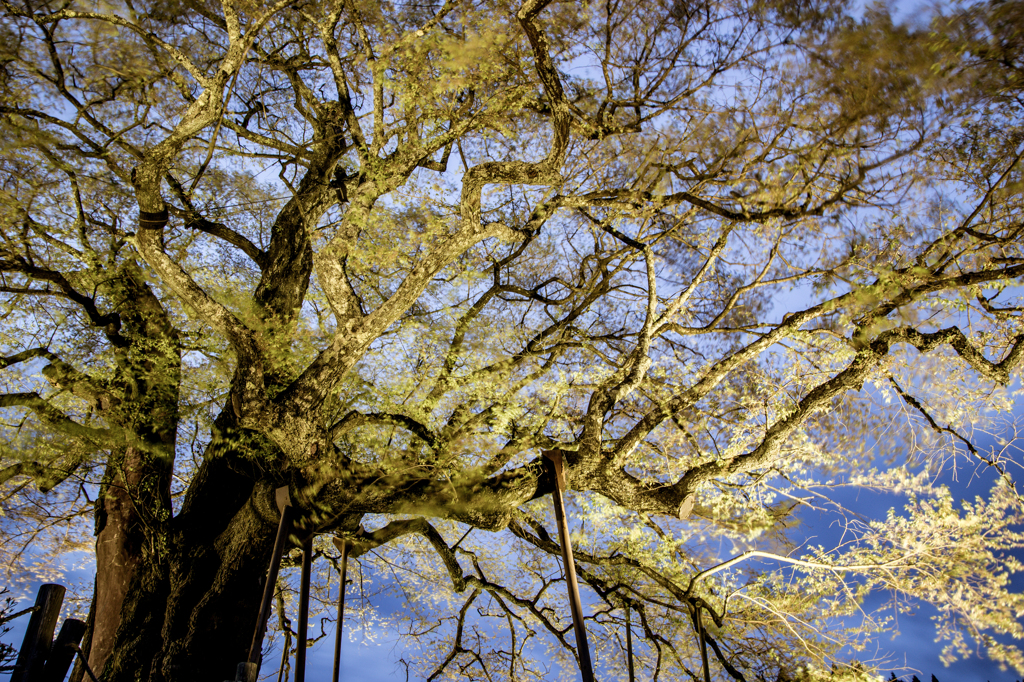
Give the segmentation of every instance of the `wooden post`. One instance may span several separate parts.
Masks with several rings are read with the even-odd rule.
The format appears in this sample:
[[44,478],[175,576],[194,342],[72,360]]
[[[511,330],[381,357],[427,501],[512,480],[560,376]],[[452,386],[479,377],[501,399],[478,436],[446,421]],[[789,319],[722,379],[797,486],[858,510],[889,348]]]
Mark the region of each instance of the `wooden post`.
[[339,682],[340,672],[340,662],[343,630],[345,597],[347,576],[347,562],[349,551],[349,540],[335,537],[332,541],[341,554],[340,581],[338,603],[333,673],[332,682]]
[[627,631],[626,632],[627,654],[628,676],[629,682],[635,682],[635,680],[631,628],[630,609],[628,602],[624,605],[625,611]]
[[311,533],[304,541],[302,548],[303,556],[301,574],[297,631],[297,648],[295,666],[295,682],[304,682],[307,637],[312,555],[312,543],[313,537]]
[[11,676],[11,682],[40,682],[46,659],[50,651],[64,595],[66,591],[63,586],[56,584],[42,584],[38,590],[35,609],[30,618],[16,664]]
[[41,682],[63,682],[68,670],[73,662],[77,647],[83,638],[86,628],[85,622],[75,619],[66,619],[61,628],[46,659],[41,678]]
[[292,510],[287,486],[276,489],[276,499],[281,515],[272,555],[266,584],[264,590],[260,610],[254,635],[249,652],[247,662],[255,664],[258,672],[260,662],[262,645],[275,591],[282,556],[286,542],[291,531]]
[[567,579],[569,596],[582,678],[583,682],[594,682],[594,677],[587,638],[583,620],[583,614],[565,512],[563,494],[566,487],[561,450],[547,450],[542,453],[549,461],[553,469],[556,483],[553,495],[553,502],[562,552],[563,563]]
[[258,665],[255,663],[246,661],[238,664],[236,671],[235,682],[257,682],[258,678]]

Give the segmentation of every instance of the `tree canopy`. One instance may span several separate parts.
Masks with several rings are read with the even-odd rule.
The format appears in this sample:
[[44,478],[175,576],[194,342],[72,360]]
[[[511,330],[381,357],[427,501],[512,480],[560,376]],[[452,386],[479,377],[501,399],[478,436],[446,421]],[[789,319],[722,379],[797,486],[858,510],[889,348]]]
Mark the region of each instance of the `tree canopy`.
[[[563,454],[573,541],[600,678],[625,678],[624,630],[631,617],[637,668],[646,680],[698,679],[701,663],[692,620],[703,613],[715,677],[740,680],[859,677],[865,668],[845,664],[892,623],[900,604],[933,603],[947,659],[983,653],[1024,673],[1024,597],[1011,589],[1024,512],[1016,481],[1016,423],[996,420],[1011,407],[1024,353],[1022,166],[1024,151],[1024,3],[964,3],[901,25],[883,8],[812,0],[546,2],[305,0],[4,1],[0,35],[0,408],[3,559],[12,575],[94,542],[97,568],[86,651],[103,682],[224,680],[246,656],[277,524],[274,489],[288,484],[304,533],[333,561],[328,536],[352,538],[359,577],[355,613],[371,623],[375,600],[398,597],[417,655],[402,661],[415,679],[545,679],[549,661],[571,672],[577,664],[548,496],[555,485],[541,452]],[[964,504],[939,483],[944,472],[963,466],[983,469],[992,489]],[[849,488],[897,492],[889,512],[844,506]],[[806,543],[799,523],[804,513],[833,515],[835,537]],[[877,591],[893,593],[896,606],[877,614],[861,607]]]

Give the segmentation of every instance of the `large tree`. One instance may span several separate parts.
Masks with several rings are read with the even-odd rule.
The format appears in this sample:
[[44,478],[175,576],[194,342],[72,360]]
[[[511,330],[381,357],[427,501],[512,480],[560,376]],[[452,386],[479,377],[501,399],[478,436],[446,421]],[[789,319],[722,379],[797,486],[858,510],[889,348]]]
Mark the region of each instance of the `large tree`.
[[[548,497],[555,484],[540,452],[563,453],[576,555],[598,667],[621,676],[624,617],[632,613],[638,665],[658,679],[691,679],[701,667],[690,622],[703,612],[716,675],[752,681],[829,667],[845,645],[864,645],[871,628],[836,624],[876,588],[936,604],[951,657],[978,646],[1023,671],[1022,653],[998,633],[1021,638],[1021,596],[1008,591],[1024,513],[1005,450],[988,451],[972,432],[1005,406],[1024,348],[1020,290],[1023,269],[1020,3],[968,6],[916,28],[896,25],[879,9],[851,19],[839,3],[758,0],[569,2],[474,0],[396,4],[353,0],[3,1],[0,43],[2,373],[4,553],[13,571],[47,553],[81,547],[83,518],[94,515],[97,569],[87,650],[103,680],[223,681],[246,656],[277,524],[274,489],[289,485],[300,535],[355,537],[364,598],[398,589],[420,654],[406,661],[417,677],[543,679],[545,657],[575,667]],[[962,507],[934,480],[963,457],[996,473],[990,495]],[[831,493],[844,486],[880,487],[910,495],[904,511],[852,514]],[[834,513],[846,530],[833,545],[792,547],[802,508]]]

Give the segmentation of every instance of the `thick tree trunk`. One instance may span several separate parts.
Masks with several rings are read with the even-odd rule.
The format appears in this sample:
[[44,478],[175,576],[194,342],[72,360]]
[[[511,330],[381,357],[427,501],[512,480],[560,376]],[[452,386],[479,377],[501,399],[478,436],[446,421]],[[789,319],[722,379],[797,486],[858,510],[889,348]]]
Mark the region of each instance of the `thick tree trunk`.
[[128,435],[126,448],[110,453],[97,509],[96,548],[97,570],[90,636],[89,667],[95,673],[132,668],[137,680],[159,644],[163,605],[167,592],[167,542],[171,510],[171,483],[176,447],[181,361],[176,331],[157,297],[151,292],[135,263],[127,262],[107,285],[110,294],[123,301],[120,311],[120,343],[115,350],[118,372],[103,407]]
[[145,542],[145,528],[129,488],[137,488],[142,477],[140,452],[129,447],[120,458],[112,458],[108,464],[101,496],[98,501],[96,551],[97,568],[92,616],[93,622],[88,660],[90,669],[97,672],[103,669],[112,650],[116,631],[121,621],[121,611],[125,596],[142,559],[142,547]]
[[114,679],[128,671],[132,680],[148,679],[147,668],[159,649],[163,607],[167,593],[166,537],[170,503],[170,460],[130,446],[119,456],[110,459],[97,515],[97,571],[88,666],[98,676],[102,670],[104,680]]
[[104,595],[113,602],[114,580],[125,580],[123,566],[135,566],[117,616],[119,622],[110,644],[103,674],[103,682],[222,682],[233,677],[237,664],[246,659],[252,638],[278,519],[273,483],[253,484],[252,477],[231,469],[217,444],[212,446],[196,474],[180,513],[169,522],[165,543],[152,555],[127,556],[123,543],[117,556],[120,561],[103,580],[107,586]]
[[164,641],[161,664],[162,680],[169,682],[221,682],[232,677],[237,664],[246,659],[254,631],[274,538],[277,515],[273,500],[273,486],[261,483],[254,488],[250,480],[228,469],[221,458],[203,466],[206,479],[200,486],[194,503],[175,520],[174,560],[170,575],[170,590],[163,633]]
[[102,682],[140,682],[160,679],[156,665],[161,647],[161,629],[168,596],[167,564],[161,557],[146,556],[138,563],[120,612],[120,623],[116,631],[111,651],[101,676]]

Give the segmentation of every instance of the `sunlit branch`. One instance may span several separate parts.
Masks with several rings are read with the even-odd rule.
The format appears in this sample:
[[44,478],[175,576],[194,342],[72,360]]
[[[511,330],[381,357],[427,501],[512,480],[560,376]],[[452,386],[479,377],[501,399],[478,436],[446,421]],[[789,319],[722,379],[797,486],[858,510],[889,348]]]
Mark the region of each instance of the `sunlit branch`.
[[465,623],[466,614],[469,608],[476,599],[481,593],[481,589],[478,588],[473,590],[470,595],[464,603],[458,614],[456,631],[452,649],[445,659],[427,679],[429,682],[435,679],[444,672],[445,668],[461,653],[473,653],[463,647],[462,642],[463,631]]
[[717,565],[699,572],[691,577],[686,590],[686,594],[691,594],[699,581],[749,559],[754,558],[768,559],[809,569],[842,572],[891,571],[895,569],[909,567],[914,557],[910,555],[900,557],[891,561],[865,564],[852,564],[848,565],[832,564],[810,561],[758,550],[750,550]]

